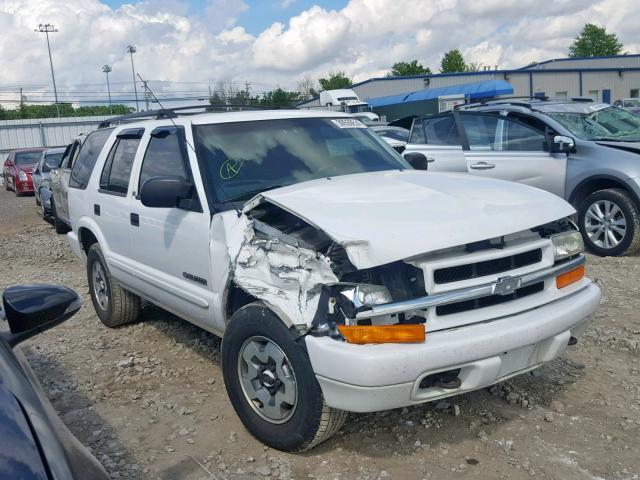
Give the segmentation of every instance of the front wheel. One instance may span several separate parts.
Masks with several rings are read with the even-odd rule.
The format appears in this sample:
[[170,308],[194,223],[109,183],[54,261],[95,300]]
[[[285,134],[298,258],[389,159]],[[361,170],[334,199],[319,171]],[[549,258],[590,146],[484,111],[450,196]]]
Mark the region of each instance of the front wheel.
[[297,341],[294,331],[287,329],[281,320],[262,303],[256,302],[241,308],[232,317],[225,331],[222,343],[222,365],[225,384],[231,402],[240,419],[249,432],[266,445],[276,449],[291,452],[308,450],[330,437],[339,430],[346,418],[347,412],[331,408],[324,401],[321,389],[316,379],[302,339]]
[[586,245],[590,251],[599,256],[616,256],[634,253],[640,249],[640,217],[637,206],[627,192],[621,189],[604,189],[591,194],[580,205],[578,214],[579,226]]
[[58,216],[54,200],[51,198],[52,213],[55,232],[59,234],[65,234],[70,230],[67,226]]
[[140,300],[138,296],[122,288],[118,282],[112,278],[99,245],[95,243],[90,248],[87,254],[87,274],[91,297],[96,313],[104,325],[111,328],[118,327],[136,321],[140,311]]

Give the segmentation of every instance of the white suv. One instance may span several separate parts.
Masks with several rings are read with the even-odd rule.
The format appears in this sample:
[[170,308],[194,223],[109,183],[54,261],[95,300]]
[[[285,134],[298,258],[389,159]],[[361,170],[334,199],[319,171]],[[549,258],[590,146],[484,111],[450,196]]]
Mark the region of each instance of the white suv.
[[[155,119],[124,118],[89,135],[110,133],[101,152],[74,166],[75,183],[68,188],[72,231],[67,235],[74,252],[86,261],[91,294],[97,315],[110,328],[135,321],[142,298],[222,337],[222,368],[230,401],[247,429],[264,443],[281,450],[299,451],[313,447],[340,429],[348,411],[369,412],[417,404],[488,386],[551,361],[575,341],[599,303],[600,291],[585,275],[581,236],[567,217],[575,212],[566,201],[541,190],[509,182],[416,170],[358,120],[336,112],[281,110],[178,115],[173,111],[160,111]],[[424,167],[427,159],[417,154],[410,161]]]

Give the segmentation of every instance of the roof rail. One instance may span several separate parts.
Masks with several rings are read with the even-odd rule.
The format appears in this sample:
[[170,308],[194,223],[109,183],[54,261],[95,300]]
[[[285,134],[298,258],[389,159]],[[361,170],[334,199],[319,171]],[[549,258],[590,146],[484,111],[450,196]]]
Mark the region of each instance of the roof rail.
[[293,106],[288,107],[248,105],[234,104],[214,104],[212,105],[196,105],[157,109],[131,113],[111,118],[100,123],[98,129],[106,128],[124,123],[128,123],[142,119],[157,120],[175,118],[179,116],[195,115],[204,113],[237,111],[252,110],[264,110],[285,109],[289,108],[293,109],[297,108]]

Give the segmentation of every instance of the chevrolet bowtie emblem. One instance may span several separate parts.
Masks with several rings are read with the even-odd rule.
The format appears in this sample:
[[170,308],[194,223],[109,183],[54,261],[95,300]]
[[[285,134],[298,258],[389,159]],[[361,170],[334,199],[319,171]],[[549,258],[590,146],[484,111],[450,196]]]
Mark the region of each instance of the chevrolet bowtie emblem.
[[502,295],[507,295],[512,293],[521,286],[521,279],[518,277],[513,277],[507,276],[505,277],[500,277],[493,285],[493,294]]

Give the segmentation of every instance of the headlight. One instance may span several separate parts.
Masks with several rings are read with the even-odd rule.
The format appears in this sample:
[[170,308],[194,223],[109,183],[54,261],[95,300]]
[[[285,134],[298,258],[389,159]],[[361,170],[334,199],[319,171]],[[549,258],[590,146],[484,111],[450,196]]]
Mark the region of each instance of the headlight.
[[584,249],[583,239],[579,231],[562,232],[551,237],[554,249],[554,260],[557,261],[580,254]]
[[345,285],[345,289],[340,293],[352,301],[356,309],[365,306],[370,306],[383,304],[392,302],[392,298],[390,293],[386,287],[380,285],[364,284],[355,284],[351,285]]
[[25,172],[21,170],[20,170],[18,175],[19,179],[19,180],[24,182],[27,181],[27,176]]

